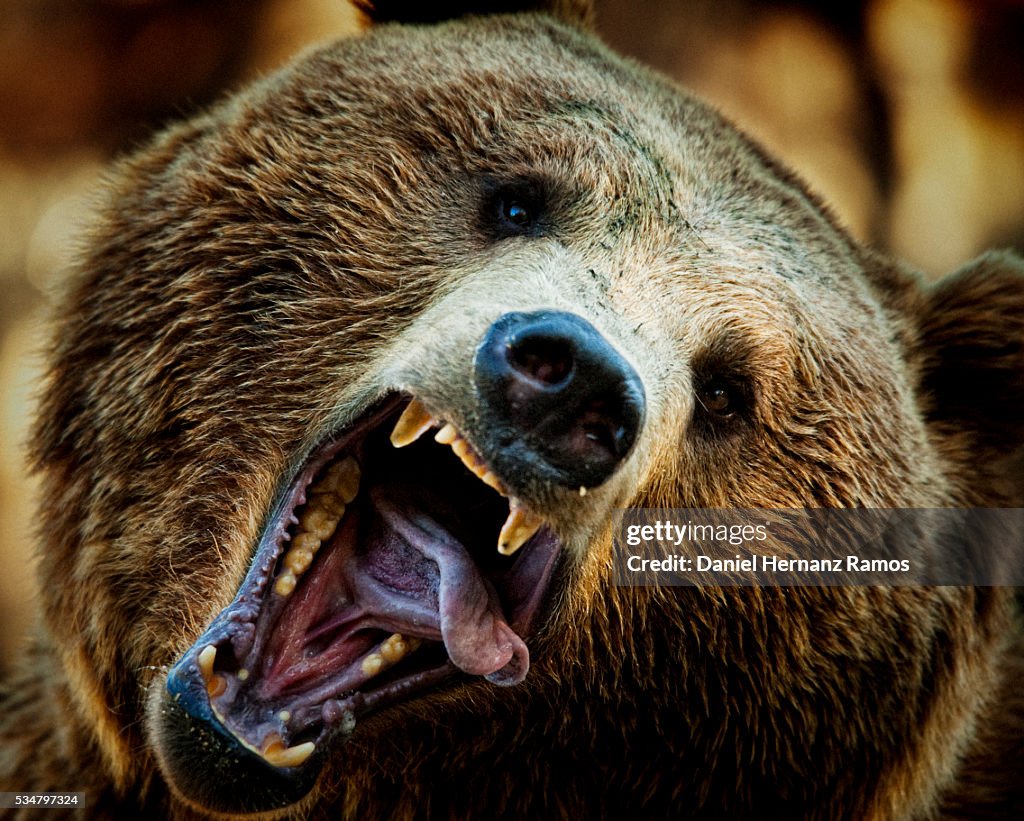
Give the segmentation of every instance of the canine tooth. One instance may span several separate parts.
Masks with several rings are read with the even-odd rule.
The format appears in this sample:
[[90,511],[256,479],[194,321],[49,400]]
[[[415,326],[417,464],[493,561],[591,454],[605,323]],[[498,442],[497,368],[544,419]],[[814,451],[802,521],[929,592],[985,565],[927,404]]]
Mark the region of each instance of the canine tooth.
[[587,493],[587,489],[586,487],[581,485],[579,489],[579,496],[581,497],[585,497]]
[[204,680],[209,681],[212,675],[217,651],[215,645],[207,645],[200,653],[197,658],[197,663]]
[[444,425],[434,437],[436,442],[446,445],[450,445],[458,439],[459,435],[457,429],[450,423]]
[[289,596],[294,590],[297,584],[297,578],[290,569],[286,569],[275,581],[274,589],[277,594],[283,597]]
[[308,742],[292,747],[286,747],[282,739],[275,733],[270,733],[264,742],[262,755],[266,761],[272,765],[280,768],[295,767],[300,765],[307,760],[315,748],[314,742]]
[[249,671],[245,668],[240,668],[236,675],[239,681],[246,681],[249,676]]
[[399,418],[390,436],[391,444],[396,448],[404,447],[416,441],[437,422],[420,401],[413,399],[407,406]]
[[291,718],[291,712],[287,710],[283,710],[278,713],[279,720],[283,723],[287,723]]
[[225,678],[218,674],[213,674],[207,681],[207,689],[208,695],[212,698],[218,697],[224,693],[227,689],[227,682]]
[[501,530],[498,541],[498,552],[504,555],[512,555],[538,531],[543,523],[542,518],[518,505],[512,505],[508,516]]

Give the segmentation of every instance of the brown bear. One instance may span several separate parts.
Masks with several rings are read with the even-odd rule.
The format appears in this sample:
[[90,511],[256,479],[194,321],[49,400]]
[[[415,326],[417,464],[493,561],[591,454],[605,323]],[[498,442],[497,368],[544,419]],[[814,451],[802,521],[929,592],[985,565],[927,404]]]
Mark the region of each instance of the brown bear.
[[[1023,675],[1012,589],[983,585],[645,586],[612,583],[619,509],[1011,508],[1024,506],[1024,265],[1011,253],[987,255],[935,286],[852,240],[800,181],[712,110],[656,75],[610,52],[590,33],[587,1],[505,2],[363,3],[370,31],[318,51],[164,135],[120,168],[58,323],[33,448],[43,487],[40,521],[44,626],[1,695],[0,791],[81,791],[85,817],[598,818],[847,818],[1022,817]],[[941,534],[921,530],[921,550]]]

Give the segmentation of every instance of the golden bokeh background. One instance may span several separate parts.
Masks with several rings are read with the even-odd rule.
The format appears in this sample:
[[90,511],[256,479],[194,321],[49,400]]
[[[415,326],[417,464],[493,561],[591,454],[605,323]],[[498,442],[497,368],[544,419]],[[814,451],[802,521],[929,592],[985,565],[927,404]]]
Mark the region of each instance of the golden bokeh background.
[[[1024,246],[1024,4],[1017,0],[867,0],[827,4],[773,0],[598,0],[598,30],[616,48],[662,70],[716,105],[800,173],[829,203],[855,236],[888,250],[935,278],[991,246]],[[39,376],[47,306],[58,292],[75,255],[106,165],[159,128],[279,65],[313,43],[356,32],[356,16],[341,0],[0,0],[0,422],[0,561],[0,669],[7,665],[32,624],[35,586],[33,532],[48,525],[35,519],[32,484],[23,451]]]

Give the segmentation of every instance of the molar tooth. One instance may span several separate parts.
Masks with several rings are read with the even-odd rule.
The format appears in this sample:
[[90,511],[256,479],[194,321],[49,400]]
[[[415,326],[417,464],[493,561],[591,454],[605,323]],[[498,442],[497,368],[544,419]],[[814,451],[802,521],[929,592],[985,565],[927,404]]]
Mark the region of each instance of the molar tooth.
[[436,442],[445,445],[450,445],[458,439],[459,435],[457,429],[450,423],[444,425],[434,437]]
[[379,674],[384,668],[384,658],[380,653],[374,652],[363,659],[361,665],[362,672],[369,677]]
[[303,531],[312,534],[322,541],[327,539],[332,535],[338,523],[338,519],[326,509],[316,506],[310,506],[305,510],[300,519],[300,525]]
[[363,659],[361,665],[362,672],[369,678],[377,675],[386,669],[392,666],[420,646],[421,640],[414,637],[407,637],[396,632],[386,639],[370,654]]
[[327,474],[331,478],[336,494],[346,506],[353,501],[358,493],[361,476],[361,472],[358,462],[350,456],[332,465]]
[[320,509],[326,511],[333,517],[338,520],[342,518],[346,510],[346,504],[338,494],[334,492],[330,492],[319,495],[315,497],[314,505]]
[[390,436],[391,444],[396,448],[404,447],[416,441],[428,430],[435,425],[436,421],[419,400],[413,399],[407,406],[399,418]]
[[217,651],[215,645],[207,645],[200,653],[197,658],[197,664],[204,680],[209,682],[213,674],[213,670]]
[[321,540],[314,534],[305,532],[301,532],[297,534],[292,542],[292,550],[302,550],[314,553],[320,548]]
[[314,742],[308,742],[292,747],[286,747],[280,736],[276,733],[270,733],[264,741],[262,754],[265,760],[273,766],[281,768],[294,767],[298,766],[305,762],[315,749]]
[[538,516],[522,507],[517,503],[513,502],[510,506],[510,512],[501,530],[498,541],[498,552],[504,555],[512,555],[536,533],[543,524],[543,520]]
[[285,556],[283,562],[286,568],[292,572],[296,577],[304,573],[313,561],[314,555],[312,551],[300,549],[291,549]]
[[402,634],[394,633],[380,645],[379,651],[385,661],[390,666],[399,661],[419,646],[419,640],[414,638],[406,638]]
[[290,569],[287,569],[279,575],[274,584],[274,591],[279,595],[283,597],[289,596],[294,590],[297,584],[297,578]]

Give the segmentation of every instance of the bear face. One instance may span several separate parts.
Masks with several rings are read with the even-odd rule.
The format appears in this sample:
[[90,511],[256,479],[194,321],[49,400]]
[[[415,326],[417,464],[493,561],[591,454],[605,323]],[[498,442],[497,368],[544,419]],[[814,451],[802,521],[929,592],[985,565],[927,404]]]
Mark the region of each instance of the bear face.
[[324,806],[358,817],[428,814],[442,803],[452,815],[668,812],[685,806],[698,815],[907,817],[935,811],[1007,676],[1009,594],[976,588],[640,589],[611,584],[612,524],[616,508],[1002,507],[1021,504],[1023,280],[1016,258],[992,255],[931,292],[897,265],[854,243],[804,187],[707,106],[606,49],[577,25],[589,9],[566,2],[546,11],[457,18],[430,27],[405,25],[414,12],[380,3],[367,13],[399,21],[319,51],[163,137],[123,165],[61,322],[34,450],[45,481],[47,622],[72,738],[58,753],[107,800],[172,813],[305,813]]

